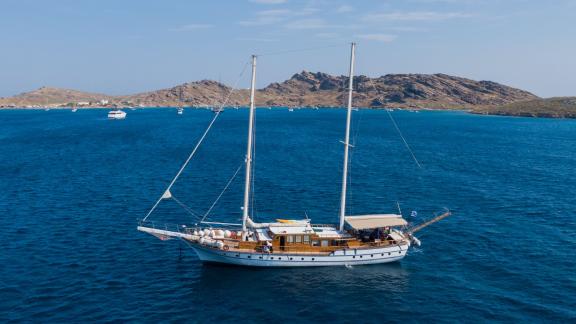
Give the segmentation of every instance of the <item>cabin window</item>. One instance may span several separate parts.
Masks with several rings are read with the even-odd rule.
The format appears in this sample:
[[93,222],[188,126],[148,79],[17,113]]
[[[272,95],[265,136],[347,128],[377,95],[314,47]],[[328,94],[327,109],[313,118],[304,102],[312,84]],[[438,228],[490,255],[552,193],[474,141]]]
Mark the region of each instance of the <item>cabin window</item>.
[[304,235],[303,238],[303,242],[305,243],[309,243],[310,241],[310,236],[308,235]]
[[328,243],[330,242],[327,240],[322,240],[321,242],[321,246],[324,247],[328,247],[329,245]]
[[290,243],[294,243],[294,236],[292,235],[288,235],[287,238],[287,242]]
[[295,237],[295,243],[302,243],[302,236],[298,235],[296,236]]
[[320,246],[320,242],[317,240],[313,240],[312,242],[312,246]]

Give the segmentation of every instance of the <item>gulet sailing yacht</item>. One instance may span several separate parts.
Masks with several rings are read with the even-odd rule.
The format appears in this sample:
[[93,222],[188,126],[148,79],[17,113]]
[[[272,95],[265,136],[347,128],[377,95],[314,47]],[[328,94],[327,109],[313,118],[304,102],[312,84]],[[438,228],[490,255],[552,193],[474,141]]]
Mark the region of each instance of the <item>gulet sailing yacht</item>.
[[238,224],[210,222],[201,222],[192,226],[155,224],[146,220],[161,200],[173,198],[170,190],[182,169],[136,229],[151,234],[163,240],[175,238],[186,241],[197,254],[201,261],[244,266],[263,267],[292,267],[357,265],[387,263],[403,259],[413,244],[420,244],[414,233],[425,227],[450,215],[448,210],[426,223],[408,229],[406,220],[399,214],[346,215],[348,159],[350,144],[350,127],[352,110],[353,81],[355,52],[355,44],[352,42],[349,71],[348,97],[344,154],[339,220],[338,224],[314,224],[310,219],[300,220],[277,219],[275,222],[263,223],[254,222],[249,213],[250,209],[254,114],[255,114],[255,85],[257,56],[252,56],[252,72],[250,96],[249,125],[245,166],[245,175],[242,223]]

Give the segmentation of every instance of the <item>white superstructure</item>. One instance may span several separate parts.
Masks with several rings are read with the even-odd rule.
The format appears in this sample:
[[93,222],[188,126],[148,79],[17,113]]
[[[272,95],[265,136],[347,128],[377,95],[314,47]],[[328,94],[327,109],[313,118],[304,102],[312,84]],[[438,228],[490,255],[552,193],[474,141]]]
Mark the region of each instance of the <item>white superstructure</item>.
[[113,110],[109,112],[108,113],[108,119],[125,119],[127,114],[124,111],[120,110]]

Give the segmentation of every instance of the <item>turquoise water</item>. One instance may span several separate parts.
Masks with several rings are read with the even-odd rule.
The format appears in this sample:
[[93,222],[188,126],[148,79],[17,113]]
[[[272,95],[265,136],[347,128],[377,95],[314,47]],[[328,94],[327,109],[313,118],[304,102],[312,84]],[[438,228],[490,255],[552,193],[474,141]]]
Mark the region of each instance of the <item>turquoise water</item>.
[[[561,120],[479,116],[456,112],[392,112],[423,168],[419,169],[393,128],[385,111],[358,111],[354,116],[349,213],[394,212],[398,201],[406,217],[416,209],[418,222],[447,206],[455,215],[420,232],[422,247],[414,250],[400,263],[386,265],[300,269],[255,269],[202,265],[191,250],[175,241],[163,242],[135,230],[137,222],[154,203],[187,156],[213,115],[208,110],[187,110],[180,117],[174,109],[129,110],[127,120],[107,121],[105,110],[70,111],[0,111],[0,311],[1,321],[75,322],[86,321],[175,321],[204,322],[213,320],[258,322],[263,320],[359,322],[470,321],[576,321],[576,199],[576,120]],[[317,223],[337,222],[345,110],[298,110],[292,113],[284,109],[257,111],[254,215],[257,220],[310,217]],[[226,110],[172,192],[196,214],[204,214],[244,158],[247,110]],[[237,222],[241,214],[243,174],[239,175],[214,210],[212,220]],[[159,222],[193,223],[195,218],[170,200],[163,203],[150,219]]]

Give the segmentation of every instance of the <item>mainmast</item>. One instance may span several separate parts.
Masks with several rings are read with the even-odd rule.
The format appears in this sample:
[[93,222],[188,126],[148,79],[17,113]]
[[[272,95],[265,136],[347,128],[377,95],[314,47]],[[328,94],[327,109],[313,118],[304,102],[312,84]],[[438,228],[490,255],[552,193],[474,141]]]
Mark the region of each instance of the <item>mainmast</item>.
[[356,43],[351,43],[350,65],[349,72],[349,78],[348,101],[347,107],[346,130],[344,145],[345,146],[344,155],[343,175],[342,180],[341,205],[340,206],[340,216],[339,229],[342,231],[344,227],[344,219],[346,212],[347,181],[348,173],[348,159],[350,143],[349,144],[350,136],[350,130],[352,107],[353,81],[354,70],[355,50]]
[[255,91],[256,73],[256,55],[252,55],[252,74],[250,94],[250,99],[249,122],[248,133],[247,150],[245,162],[246,164],[245,179],[244,202],[243,206],[242,229],[244,231],[246,231],[246,224],[248,216],[249,208],[250,191],[252,155],[253,141],[253,126],[255,105],[254,104]]

